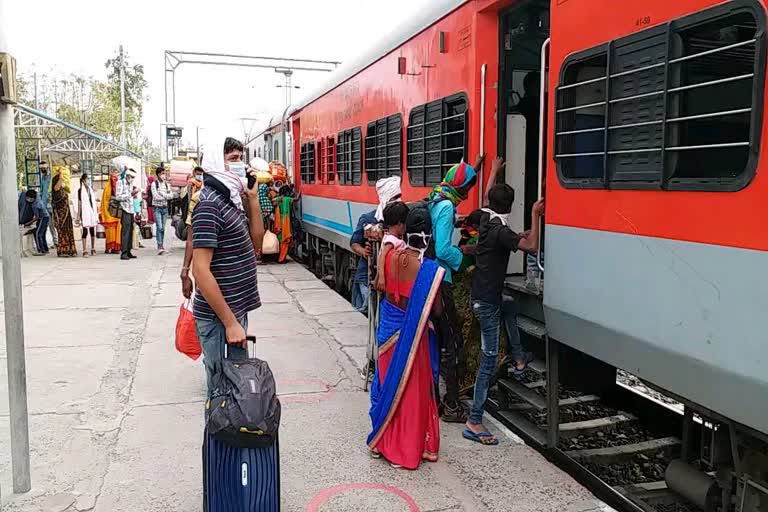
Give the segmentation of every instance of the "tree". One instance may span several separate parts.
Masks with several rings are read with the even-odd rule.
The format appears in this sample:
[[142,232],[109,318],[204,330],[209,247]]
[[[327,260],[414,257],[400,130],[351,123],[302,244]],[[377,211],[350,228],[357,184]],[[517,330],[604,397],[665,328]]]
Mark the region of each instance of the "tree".
[[[52,73],[40,73],[35,76],[19,74],[19,86],[21,102],[52,114],[61,119],[92,131],[114,141],[119,141],[121,130],[120,72],[120,56],[118,52],[113,56],[105,61],[106,79],[102,80],[73,74],[59,75]],[[128,56],[124,54],[125,77],[126,133],[126,144],[128,148],[143,155],[148,151],[159,157],[159,150],[142,133],[142,118],[147,82],[144,76],[144,67],[139,64],[131,65]],[[36,148],[31,148],[17,143],[17,170],[22,181],[24,169],[24,157],[36,153]],[[66,163],[74,163],[78,158],[63,156],[62,160]],[[42,141],[45,146],[55,141]],[[153,157],[147,154],[148,159]]]

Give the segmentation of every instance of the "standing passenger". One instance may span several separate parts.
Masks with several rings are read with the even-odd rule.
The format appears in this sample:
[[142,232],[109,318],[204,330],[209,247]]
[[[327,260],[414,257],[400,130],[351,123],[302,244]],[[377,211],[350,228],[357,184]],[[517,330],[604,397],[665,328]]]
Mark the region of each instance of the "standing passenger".
[[56,227],[58,242],[56,248],[58,257],[72,257],[77,255],[76,247],[74,237],[73,224],[69,201],[69,195],[70,191],[65,183],[61,168],[57,167],[52,179],[52,189],[51,196],[54,222],[56,223]]
[[203,184],[203,169],[199,166],[194,168],[193,175],[189,181],[187,195],[189,199],[186,219],[184,219],[186,223],[187,229],[185,244],[185,250],[182,269],[180,274],[180,278],[182,283],[182,293],[185,298],[190,299],[193,291],[193,284],[190,277],[190,273],[193,257],[193,244],[192,223],[193,211],[198,201]]
[[87,239],[90,234],[91,240],[91,249],[90,254],[95,256],[95,228],[99,222],[98,215],[95,203],[95,194],[89,183],[88,175],[84,172],[81,176],[80,181],[80,186],[78,190],[78,216],[82,229],[82,245],[84,258],[88,256],[87,243]]
[[463,338],[453,295],[452,280],[452,273],[459,270],[463,260],[464,252],[474,251],[474,246],[464,246],[460,249],[452,244],[457,207],[468,195],[477,180],[475,168],[479,168],[484,160],[484,155],[479,155],[474,168],[463,162],[452,167],[447,173],[440,184],[432,192],[429,197],[429,205],[432,221],[435,252],[437,261],[446,271],[441,288],[443,307],[438,326],[440,339],[444,374],[446,389],[441,417],[443,421],[461,423],[467,421],[467,412],[459,400],[460,382],[464,372]]
[[49,253],[46,237],[47,227],[49,223],[49,215],[47,209],[40,199],[36,190],[28,190],[26,193],[26,201],[31,204],[33,215],[33,220],[37,222],[35,232],[35,243],[37,250],[36,255],[44,255]]
[[543,201],[536,202],[532,209],[533,224],[530,234],[517,234],[507,226],[507,217],[514,201],[514,191],[508,184],[494,185],[489,194],[489,207],[482,210],[485,215],[480,220],[476,259],[476,270],[473,276],[471,294],[472,310],[480,322],[481,336],[481,358],[475,383],[473,404],[463,437],[487,445],[496,445],[499,441],[481,424],[490,381],[496,370],[499,345],[500,325],[504,323],[507,333],[509,354],[513,360],[514,373],[521,374],[532,359],[532,355],[525,352],[521,344],[516,318],[516,309],[513,301],[503,297],[503,289],[510,253],[520,249],[531,255],[537,251],[539,238],[538,221],[543,211]]
[[124,177],[117,181],[117,185],[115,197],[120,203],[121,211],[120,224],[121,222],[121,260],[127,260],[137,258],[131,252],[133,245],[134,207],[132,197],[133,187],[132,183],[137,173],[132,169],[127,169],[124,173]]
[[368,310],[369,289],[368,260],[371,255],[371,244],[365,240],[365,226],[374,225],[383,221],[383,211],[387,204],[401,199],[400,177],[395,176],[378,180],[376,186],[379,202],[377,210],[364,213],[359,219],[350,241],[350,248],[359,258],[356,273],[353,280],[352,304],[357,311],[367,314]]
[[282,186],[279,191],[279,194],[275,201],[275,233],[277,234],[280,246],[280,250],[278,258],[279,263],[285,262],[292,242],[292,221],[291,217],[292,205],[294,200],[288,186]]
[[[50,199],[51,179],[49,164],[42,160],[39,165],[40,171],[41,173],[39,198],[48,211],[49,219],[52,215],[52,207]],[[57,246],[58,239],[54,224],[55,223],[49,221],[48,228],[51,233],[53,244]]]
[[168,216],[168,202],[174,197],[169,184],[166,180],[166,170],[161,166],[156,169],[157,180],[151,186],[150,192],[151,192],[156,228],[156,235],[158,255],[162,255],[165,251],[164,247],[165,227]]
[[[208,396],[213,392],[213,377],[219,369],[225,352],[225,345],[229,345],[228,358],[243,359],[247,357],[246,336],[249,312],[260,307],[257,278],[256,252],[261,248],[264,232],[257,187],[245,188],[246,168],[243,162],[243,143],[229,137],[224,142],[223,163],[219,163],[220,157],[209,163],[205,162],[205,183],[194,209],[192,220],[194,275],[198,291],[193,306],[196,329],[203,352],[207,378]],[[245,193],[247,200],[244,206],[242,197]]]
[[437,462],[440,440],[436,390],[439,352],[437,338],[428,320],[434,309],[439,309],[438,293],[444,271],[434,260],[423,257],[431,238],[431,219],[425,208],[417,208],[408,213],[406,223],[406,248],[388,251],[382,272],[385,276],[386,298],[381,303],[379,324],[376,335],[379,351],[379,357],[370,391],[372,431],[368,438],[368,445],[374,457],[384,456],[393,466],[416,470],[423,460]]
[[99,211],[101,223],[105,230],[105,254],[121,254],[121,227],[120,216],[114,217],[109,210],[109,204],[111,199],[116,196],[118,177],[118,171],[112,171],[109,177],[109,181],[105,184]]

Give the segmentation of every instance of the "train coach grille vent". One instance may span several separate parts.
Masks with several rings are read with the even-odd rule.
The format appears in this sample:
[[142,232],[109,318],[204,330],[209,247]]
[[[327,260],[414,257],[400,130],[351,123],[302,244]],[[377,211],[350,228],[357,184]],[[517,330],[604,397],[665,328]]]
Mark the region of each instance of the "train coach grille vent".
[[467,157],[467,97],[463,94],[458,94],[414,108],[410,113],[407,134],[407,165],[409,178],[411,185],[421,187],[438,185],[449,169]]
[[315,144],[310,142],[301,145],[300,152],[300,174],[302,183],[309,184],[315,184]]
[[360,185],[362,182],[362,133],[360,127],[356,127],[338,133],[337,153],[336,162],[336,171],[338,182],[343,185]]
[[380,179],[392,176],[400,176],[402,172],[402,117],[399,113],[370,123],[368,123],[365,142],[365,168],[369,185],[374,185]]
[[761,126],[764,76],[764,14],[752,8],[752,2],[732,2],[727,4],[636,33],[569,57],[563,66],[556,98],[555,156],[561,181],[569,187],[710,190],[736,190],[746,185],[755,171]]

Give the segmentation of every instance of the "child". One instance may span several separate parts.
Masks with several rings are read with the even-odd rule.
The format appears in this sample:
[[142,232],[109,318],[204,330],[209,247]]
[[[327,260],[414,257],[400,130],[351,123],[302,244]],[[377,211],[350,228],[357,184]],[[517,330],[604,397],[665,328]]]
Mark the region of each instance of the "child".
[[405,222],[409,212],[408,206],[400,200],[389,204],[384,208],[383,213],[384,224],[386,232],[382,240],[377,262],[377,274],[375,280],[375,287],[378,292],[386,292],[384,268],[384,262],[389,251],[395,249],[401,249],[405,247],[405,243],[402,239],[405,233]]

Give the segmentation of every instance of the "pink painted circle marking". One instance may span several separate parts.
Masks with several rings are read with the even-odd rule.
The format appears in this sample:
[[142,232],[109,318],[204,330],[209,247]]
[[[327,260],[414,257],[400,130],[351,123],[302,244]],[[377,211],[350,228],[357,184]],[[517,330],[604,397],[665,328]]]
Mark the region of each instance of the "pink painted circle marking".
[[320,506],[332,497],[346,492],[352,490],[367,489],[384,491],[398,497],[408,505],[409,512],[422,512],[413,498],[398,488],[386,484],[370,483],[352,483],[350,484],[343,484],[328,488],[321,491],[313,498],[307,506],[306,512],[319,512]]

